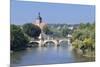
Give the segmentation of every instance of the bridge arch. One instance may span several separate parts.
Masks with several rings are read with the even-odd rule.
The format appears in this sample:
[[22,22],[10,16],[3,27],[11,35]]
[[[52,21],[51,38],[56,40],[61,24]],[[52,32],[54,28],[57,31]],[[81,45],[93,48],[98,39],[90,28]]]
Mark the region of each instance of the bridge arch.
[[69,42],[66,40],[59,40],[59,43],[64,42]]
[[45,42],[44,40],[44,45],[45,47],[46,43],[51,43],[49,42],[54,43],[54,46],[58,46],[56,45],[58,44],[56,40],[46,40]]
[[66,39],[64,40],[59,40],[59,46],[63,44],[60,43],[64,42],[67,42],[68,45],[68,40]]
[[29,46],[33,46],[31,47],[35,46],[39,46],[40,42],[38,41],[31,41],[30,43],[29,41]]
[[28,44],[39,44],[39,42],[31,42]]

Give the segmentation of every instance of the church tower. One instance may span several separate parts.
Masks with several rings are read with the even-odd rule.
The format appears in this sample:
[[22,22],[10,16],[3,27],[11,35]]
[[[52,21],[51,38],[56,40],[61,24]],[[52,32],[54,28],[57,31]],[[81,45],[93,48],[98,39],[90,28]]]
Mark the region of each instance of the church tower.
[[42,22],[42,16],[41,18],[40,13],[39,11],[38,16],[36,20],[36,23],[40,25]]
[[39,27],[40,27],[41,31],[41,33],[39,37],[39,39],[44,39],[43,35],[44,33],[43,34],[43,29],[47,24],[43,22],[41,15],[40,17],[40,13],[39,11],[38,16],[36,19],[35,24],[36,25]]

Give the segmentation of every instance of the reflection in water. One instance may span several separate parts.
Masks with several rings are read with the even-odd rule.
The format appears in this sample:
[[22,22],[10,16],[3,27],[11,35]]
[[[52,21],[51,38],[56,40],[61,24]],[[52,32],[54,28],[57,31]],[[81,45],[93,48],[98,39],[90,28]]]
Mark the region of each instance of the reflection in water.
[[61,43],[61,46],[57,47],[56,47],[52,45],[53,46],[49,45],[53,43],[51,43],[46,47],[41,47],[29,48],[26,50],[21,51],[19,52],[15,52],[11,53],[11,66],[14,65],[19,65],[17,66],[22,65],[32,65],[45,64],[49,64],[64,63],[68,63],[79,62],[83,62],[94,61],[94,58],[88,58],[81,56],[74,51],[70,49],[71,47],[71,46],[64,43]]

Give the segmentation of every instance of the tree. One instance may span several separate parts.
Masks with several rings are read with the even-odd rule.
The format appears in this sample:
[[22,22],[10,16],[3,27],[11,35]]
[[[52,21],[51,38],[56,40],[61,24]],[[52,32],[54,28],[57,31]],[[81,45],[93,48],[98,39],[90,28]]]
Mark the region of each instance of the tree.
[[88,23],[84,24],[82,22],[76,30],[75,28],[72,34],[72,42],[73,46],[77,46],[74,48],[78,48],[82,50],[83,52],[83,54],[87,54],[91,53],[95,51],[95,23],[92,24]]
[[29,36],[34,38],[38,38],[39,34],[40,36],[41,30],[38,26],[37,26],[31,23],[27,23],[23,25],[23,31]]
[[46,34],[50,34],[48,35],[52,34],[51,30],[50,29],[46,24],[43,28],[43,32]]
[[67,26],[65,26],[61,29],[62,35],[62,36],[66,37],[69,33],[70,31]]
[[93,46],[93,39],[89,38],[85,38],[83,42],[84,44],[87,48],[87,49],[92,50]]
[[29,42],[27,37],[25,37],[23,32],[22,31],[19,26],[15,25],[11,25],[11,37],[10,42],[11,42],[10,46],[12,51],[21,50],[26,48],[27,46],[28,41]]

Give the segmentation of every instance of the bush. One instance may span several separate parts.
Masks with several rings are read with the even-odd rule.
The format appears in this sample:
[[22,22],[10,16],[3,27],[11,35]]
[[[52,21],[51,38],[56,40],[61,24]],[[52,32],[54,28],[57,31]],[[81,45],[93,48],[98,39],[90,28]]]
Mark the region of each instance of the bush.
[[10,28],[11,32],[11,36],[10,43],[11,48],[9,48],[13,51],[25,49],[27,47],[28,39],[29,38],[25,37],[22,31],[19,26],[13,25],[11,25],[11,30]]
[[76,48],[78,48],[82,50],[84,54],[87,50],[87,55],[89,50],[89,52],[94,52],[95,50],[95,24],[93,23],[94,24],[86,23],[88,24],[83,24],[81,23],[78,28],[73,31],[72,36],[72,45]]
[[29,36],[34,38],[38,38],[41,32],[41,29],[37,26],[31,23],[27,23],[23,25],[23,29],[24,33],[25,33]]

